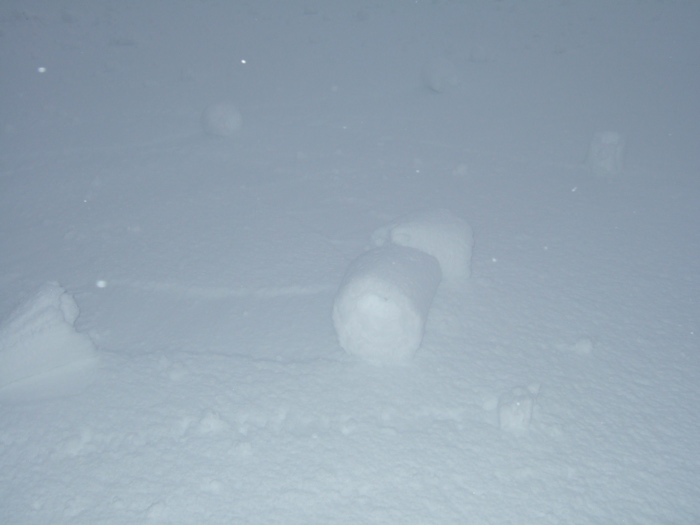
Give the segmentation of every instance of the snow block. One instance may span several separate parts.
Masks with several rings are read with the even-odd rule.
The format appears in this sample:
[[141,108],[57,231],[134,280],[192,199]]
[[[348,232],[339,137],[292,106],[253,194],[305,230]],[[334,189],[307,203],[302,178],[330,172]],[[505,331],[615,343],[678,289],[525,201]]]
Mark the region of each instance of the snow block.
[[389,244],[383,247],[370,250],[358,257],[350,266],[335,298],[333,310],[333,321],[340,344],[348,353],[357,356],[374,365],[399,364],[409,361],[420,346],[429,309],[441,279],[440,265],[434,257],[416,249]]
[[596,133],[591,141],[587,158],[586,163],[591,172],[598,177],[612,177],[619,176],[623,171],[624,154],[625,140],[623,135],[617,132],[609,131],[605,131]]
[[225,137],[235,137],[239,135],[241,131],[243,122],[241,114],[239,110],[234,104],[228,103],[219,103],[208,106],[203,112],[201,118],[202,127],[205,133],[212,136]]
[[407,215],[375,231],[372,236],[371,241],[374,246],[383,246],[390,243],[420,250],[436,258],[439,262],[442,272],[444,285],[449,288],[458,288],[463,287],[469,277],[473,243],[473,234],[469,225],[462,219],[445,209],[434,209]]
[[43,285],[36,294],[20,305],[0,326],[0,388],[44,373],[51,372],[65,366],[96,357],[95,346],[88,336],[75,331],[74,324],[79,314],[79,309],[73,297],[67,293],[58,283],[50,282]]

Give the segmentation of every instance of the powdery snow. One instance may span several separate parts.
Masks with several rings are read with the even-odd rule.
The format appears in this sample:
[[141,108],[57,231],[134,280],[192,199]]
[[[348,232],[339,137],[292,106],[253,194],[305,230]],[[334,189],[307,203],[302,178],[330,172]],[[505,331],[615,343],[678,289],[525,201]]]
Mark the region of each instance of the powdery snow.
[[[645,0],[571,2],[506,0],[381,2],[151,0],[147,2],[16,0],[0,4],[0,516],[1,524],[251,523],[502,524],[700,523],[700,357],[699,348],[700,100],[700,3]],[[475,239],[465,287],[439,287],[426,315],[420,347],[402,366],[373,366],[342,349],[332,322],[333,302],[350,264],[367,249],[373,232],[424,209],[447,209],[470,226]]]

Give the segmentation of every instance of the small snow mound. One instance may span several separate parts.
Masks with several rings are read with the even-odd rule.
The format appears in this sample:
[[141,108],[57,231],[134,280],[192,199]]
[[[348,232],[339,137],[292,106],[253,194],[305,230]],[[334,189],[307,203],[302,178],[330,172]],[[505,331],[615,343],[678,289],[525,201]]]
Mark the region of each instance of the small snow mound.
[[79,310],[74,298],[57,283],[50,282],[45,284],[33,295],[12,312],[8,318],[0,325],[0,388],[44,374],[58,372],[72,365],[96,358],[95,346],[88,336],[76,331],[74,324],[79,314]]
[[203,111],[201,119],[202,126],[206,134],[221,137],[235,137],[239,135],[241,131],[243,122],[241,114],[239,110],[234,104],[228,103],[220,103],[210,105]]
[[620,133],[612,131],[603,131],[595,134],[591,141],[587,158],[586,163],[593,175],[600,177],[615,177],[623,174],[624,162],[625,136]]
[[202,435],[207,434],[212,434],[220,432],[226,429],[228,425],[221,417],[218,413],[212,410],[207,410],[202,416],[197,427],[197,432]]
[[504,431],[518,436],[526,434],[528,432],[531,422],[536,399],[540,388],[539,384],[534,384],[527,387],[516,387],[501,395],[498,402],[499,427]]

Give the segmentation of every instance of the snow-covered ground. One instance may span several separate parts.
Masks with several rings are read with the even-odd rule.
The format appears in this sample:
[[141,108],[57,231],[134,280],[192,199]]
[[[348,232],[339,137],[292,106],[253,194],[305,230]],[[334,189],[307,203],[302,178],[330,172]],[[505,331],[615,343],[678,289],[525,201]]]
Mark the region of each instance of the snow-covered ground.
[[[402,0],[339,2],[315,0],[184,1],[5,0],[0,5],[0,521],[4,524],[248,523],[253,524],[700,524],[700,96],[700,3],[692,1]],[[474,245],[467,287],[439,287],[427,315],[421,347],[407,364],[374,366],[342,350],[332,320],[333,301],[348,266],[372,244],[372,233],[407,213],[447,208],[473,229]],[[609,165],[595,159],[596,137],[621,139]]]

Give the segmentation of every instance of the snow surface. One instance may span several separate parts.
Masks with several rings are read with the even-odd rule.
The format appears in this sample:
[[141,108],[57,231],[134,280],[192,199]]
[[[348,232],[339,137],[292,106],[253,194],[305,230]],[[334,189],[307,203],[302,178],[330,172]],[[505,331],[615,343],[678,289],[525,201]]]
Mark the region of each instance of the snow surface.
[[[0,390],[0,522],[10,524],[257,523],[700,524],[699,305],[700,175],[700,3],[694,1],[404,0],[337,2],[314,0],[187,1],[7,0],[0,3],[0,320],[9,323],[46,283],[58,282],[81,311],[64,336],[83,334],[94,343],[99,363],[48,389],[37,373],[34,388]],[[438,291],[427,320],[423,342],[409,367],[372,367],[341,350],[330,317],[334,296],[349,263],[362,252],[373,230],[423,208],[448,208],[472,226],[475,241],[468,289]],[[624,170],[613,178],[596,176],[585,161],[592,139],[603,131],[625,137]],[[201,126],[204,109],[231,103],[241,112],[234,137],[209,136]]]

